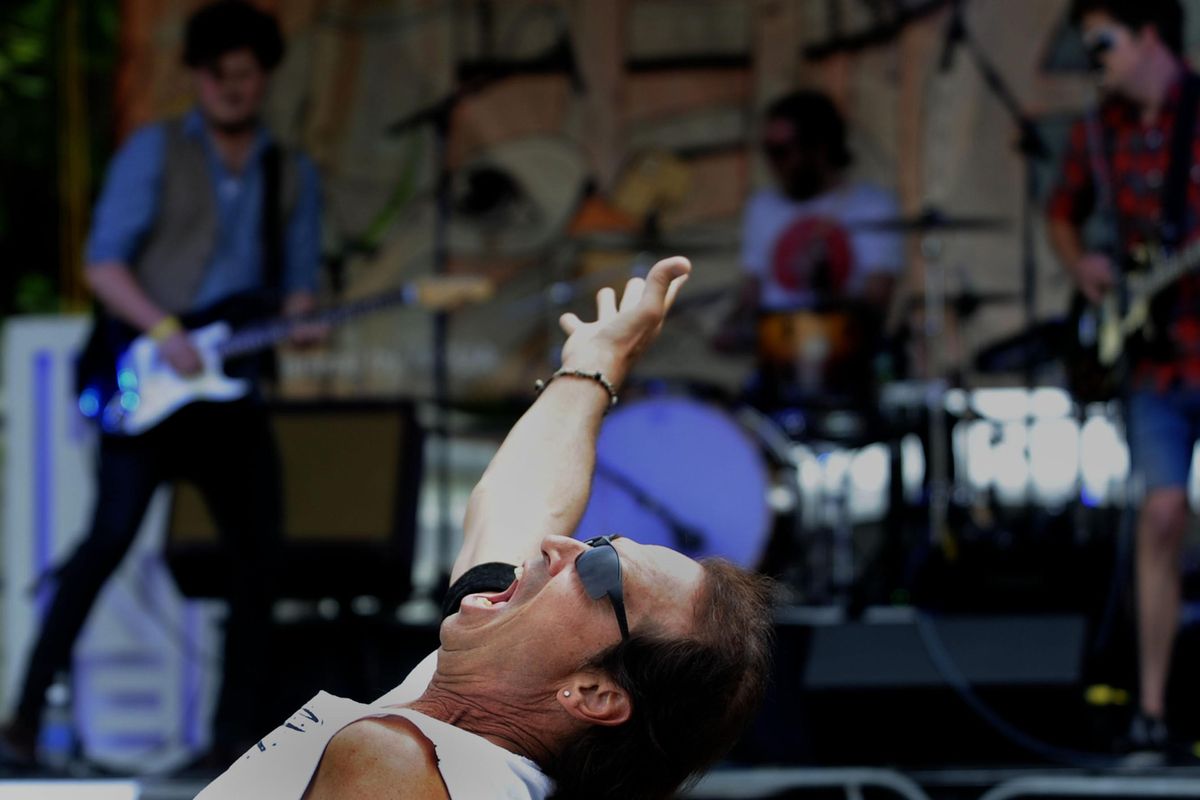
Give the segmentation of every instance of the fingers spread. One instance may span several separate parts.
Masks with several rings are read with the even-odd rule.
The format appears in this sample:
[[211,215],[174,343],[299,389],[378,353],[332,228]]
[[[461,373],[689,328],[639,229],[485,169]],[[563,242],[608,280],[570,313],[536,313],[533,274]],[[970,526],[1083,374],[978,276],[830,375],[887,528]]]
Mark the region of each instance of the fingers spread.
[[610,287],[604,287],[597,292],[597,305],[598,317],[601,319],[617,314],[617,305],[615,291]]
[[624,311],[635,306],[640,300],[644,292],[646,283],[644,279],[635,277],[630,279],[627,283],[623,292],[620,304],[620,310]]
[[672,280],[668,288],[664,305],[664,310],[668,310],[672,306],[679,291],[682,286],[687,280],[689,276],[687,273]]
[[646,279],[646,296],[648,300],[653,302],[656,306],[668,306],[673,300],[675,294],[668,295],[668,290],[672,289],[677,293],[682,281],[675,283],[678,279],[686,277],[691,272],[691,265],[687,258],[676,256],[658,261],[651,270]]

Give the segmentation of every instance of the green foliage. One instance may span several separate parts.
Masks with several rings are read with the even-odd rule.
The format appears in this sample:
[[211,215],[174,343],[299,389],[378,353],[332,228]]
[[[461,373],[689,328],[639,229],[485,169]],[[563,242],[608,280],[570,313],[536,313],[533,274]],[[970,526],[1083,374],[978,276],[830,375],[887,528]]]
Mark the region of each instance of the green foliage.
[[[59,83],[61,79],[64,7],[67,0],[0,0],[0,187],[0,263],[7,265],[0,273],[0,314],[14,311],[33,312],[58,308],[59,240]],[[94,178],[102,174],[103,161],[111,151],[111,123],[112,75],[116,58],[119,0],[72,0],[78,4],[80,25],[72,40],[85,76]]]
[[59,296],[53,282],[48,276],[40,274],[25,274],[18,279],[14,299],[14,311],[21,314],[52,313],[60,310],[61,305]]
[[25,2],[8,3],[0,17],[0,108],[16,99],[44,100],[50,92],[50,77],[46,68],[50,50],[47,33],[51,31],[56,4],[55,0],[29,0]]

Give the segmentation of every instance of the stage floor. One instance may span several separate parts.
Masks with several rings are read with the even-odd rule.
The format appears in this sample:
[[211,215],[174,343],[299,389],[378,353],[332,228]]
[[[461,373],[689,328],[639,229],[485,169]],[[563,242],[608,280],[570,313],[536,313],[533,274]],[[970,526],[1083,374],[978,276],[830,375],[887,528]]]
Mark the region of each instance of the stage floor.
[[[681,796],[709,800],[749,800],[753,798],[863,798],[899,798],[903,800],[1021,800],[1025,798],[1073,798],[1077,800],[1129,798],[1200,798],[1200,767],[1135,768],[1098,772],[1047,767],[1018,766],[999,768],[970,768],[956,767],[905,772],[877,767],[843,767],[831,768],[789,767],[719,768]],[[131,780],[0,780],[0,800],[192,800],[208,781],[155,778]]]

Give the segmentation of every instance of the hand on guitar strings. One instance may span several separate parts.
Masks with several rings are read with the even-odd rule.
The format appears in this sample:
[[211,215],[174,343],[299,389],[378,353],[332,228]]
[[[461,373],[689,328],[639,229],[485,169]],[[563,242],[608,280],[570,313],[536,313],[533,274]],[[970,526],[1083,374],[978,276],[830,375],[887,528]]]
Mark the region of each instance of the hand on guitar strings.
[[[298,349],[307,349],[321,345],[329,338],[331,326],[325,323],[309,322],[299,322],[291,331],[289,335],[289,344]],[[286,317],[301,317],[313,313],[316,309],[316,299],[310,292],[295,292],[287,297],[284,302],[283,312]]]
[[1082,255],[1072,267],[1071,272],[1076,283],[1083,295],[1093,304],[1099,304],[1107,292],[1114,285],[1115,279],[1114,267],[1111,260],[1102,253],[1090,252]]
[[183,377],[190,377],[199,374],[203,369],[203,365],[200,355],[192,343],[186,330],[177,330],[159,343],[159,353],[176,373]]

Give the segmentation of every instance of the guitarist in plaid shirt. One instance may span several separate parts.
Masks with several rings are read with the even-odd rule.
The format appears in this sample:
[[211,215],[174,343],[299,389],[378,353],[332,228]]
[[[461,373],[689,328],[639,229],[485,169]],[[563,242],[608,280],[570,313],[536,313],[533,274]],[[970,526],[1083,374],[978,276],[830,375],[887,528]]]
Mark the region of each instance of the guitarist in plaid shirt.
[[[1050,243],[1085,298],[1097,304],[1114,285],[1119,265],[1108,255],[1085,245],[1082,233],[1085,220],[1094,213],[1105,215],[1113,252],[1130,252],[1139,245],[1179,247],[1200,234],[1200,144],[1195,123],[1198,96],[1194,78],[1182,59],[1183,12],[1177,0],[1074,0],[1071,15],[1099,72],[1102,101],[1098,109],[1073,127],[1060,178],[1047,207]],[[1152,341],[1143,343],[1131,354],[1128,405],[1132,466],[1144,494],[1137,525],[1135,567],[1139,656],[1139,704],[1128,735],[1130,749],[1164,752],[1168,744],[1166,686],[1181,605],[1181,554],[1189,513],[1186,485],[1194,446],[1200,434],[1200,277],[1188,274],[1154,301]]]

